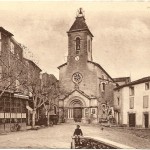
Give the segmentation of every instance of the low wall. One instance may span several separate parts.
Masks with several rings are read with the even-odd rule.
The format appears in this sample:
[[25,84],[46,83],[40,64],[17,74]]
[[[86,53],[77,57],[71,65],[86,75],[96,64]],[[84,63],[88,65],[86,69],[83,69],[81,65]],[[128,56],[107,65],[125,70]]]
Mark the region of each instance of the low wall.
[[71,146],[72,149],[78,148],[83,149],[88,149],[86,148],[91,149],[133,149],[133,147],[131,147],[115,142],[102,138],[98,137],[82,137],[80,140],[80,144],[76,143],[75,144],[75,139],[73,136]]

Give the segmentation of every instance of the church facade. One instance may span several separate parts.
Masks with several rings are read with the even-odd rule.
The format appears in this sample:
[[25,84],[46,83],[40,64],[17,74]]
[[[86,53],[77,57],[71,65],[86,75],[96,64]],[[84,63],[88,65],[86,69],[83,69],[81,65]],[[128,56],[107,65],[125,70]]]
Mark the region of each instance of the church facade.
[[114,81],[108,73],[97,63],[93,61],[92,54],[92,45],[93,35],[89,29],[85,21],[85,18],[83,14],[82,9],[80,9],[76,18],[73,24],[68,32],[67,31],[68,37],[68,51],[67,62],[63,64],[58,67],[59,71],[59,82],[61,91],[65,92],[64,96],[59,99],[59,116],[61,121],[65,120],[67,122],[91,122],[95,123],[99,122],[102,118],[107,118],[108,108],[110,109],[113,105],[113,89],[115,85]]

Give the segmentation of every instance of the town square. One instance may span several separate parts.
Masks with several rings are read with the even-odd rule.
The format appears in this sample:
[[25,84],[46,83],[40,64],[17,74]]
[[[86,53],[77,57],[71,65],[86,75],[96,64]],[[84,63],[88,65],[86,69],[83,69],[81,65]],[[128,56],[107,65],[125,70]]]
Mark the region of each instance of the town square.
[[95,149],[121,149],[150,148],[150,104],[149,100],[150,92],[150,63],[149,59],[150,37],[150,24],[149,20],[150,16],[149,2],[138,3],[116,2],[73,2],[57,2],[51,1],[39,2],[26,1],[22,2],[0,2],[0,17],[1,21],[0,28],[0,144],[0,148],[38,148]]

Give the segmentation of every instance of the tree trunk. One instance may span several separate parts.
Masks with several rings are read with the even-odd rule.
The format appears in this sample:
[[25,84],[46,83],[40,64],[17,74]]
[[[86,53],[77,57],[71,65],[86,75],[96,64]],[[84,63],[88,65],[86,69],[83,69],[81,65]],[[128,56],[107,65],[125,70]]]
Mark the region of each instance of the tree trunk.
[[48,127],[50,122],[49,117],[49,110],[47,113],[47,125]]
[[32,118],[32,128],[36,127],[35,126],[35,120],[36,110],[33,109]]

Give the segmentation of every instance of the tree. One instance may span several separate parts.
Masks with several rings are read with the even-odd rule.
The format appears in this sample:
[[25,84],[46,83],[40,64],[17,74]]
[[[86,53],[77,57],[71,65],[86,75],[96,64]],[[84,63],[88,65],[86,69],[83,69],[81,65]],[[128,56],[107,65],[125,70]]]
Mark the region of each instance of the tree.
[[[66,91],[62,88],[60,88],[59,81],[55,78],[52,79],[54,80],[49,80],[45,86],[44,84],[42,89],[45,91],[46,91],[47,95],[47,99],[46,103],[43,104],[45,109],[47,113],[47,122],[48,126],[50,122],[49,118],[50,118],[49,116],[51,115],[51,111],[52,111],[54,107],[58,109],[59,105],[59,100],[61,96],[65,96],[67,95]],[[57,110],[57,114],[59,115],[59,113]]]
[[[45,109],[47,113],[47,125],[51,124],[50,123],[50,122],[49,118],[51,117],[49,117],[52,110],[52,107],[55,106],[56,101],[58,101],[59,93],[58,81],[56,81],[47,87],[44,86],[43,88],[44,92],[46,89],[46,98],[47,98],[45,103],[43,103]],[[58,102],[57,105],[58,107]],[[46,105],[47,104],[49,105]]]
[[[22,59],[22,56],[18,56],[17,52],[15,55],[13,52],[12,52],[8,44],[6,44],[6,49],[2,51],[2,53],[0,59],[1,69],[0,80],[0,84],[1,90],[0,97],[2,97],[6,90],[10,90],[14,92],[23,91],[21,89],[23,85],[24,84],[25,84],[27,77],[27,67],[24,63]],[[18,45],[17,45],[18,47],[20,46]]]
[[44,100],[42,99],[45,99],[45,95],[42,92],[41,87],[40,74],[41,70],[33,61],[26,59],[25,60],[25,61],[28,65],[28,78],[26,84],[24,85],[24,89],[25,87],[27,91],[33,106],[31,107],[33,108],[32,113],[32,126],[34,129],[35,124],[35,120],[36,110],[42,105]]

